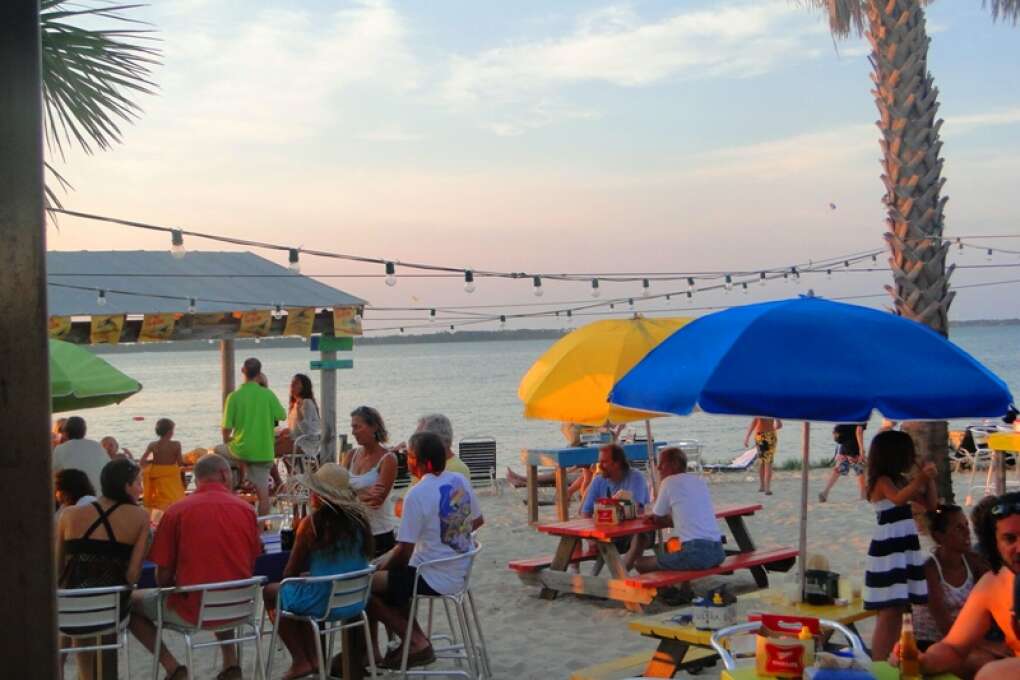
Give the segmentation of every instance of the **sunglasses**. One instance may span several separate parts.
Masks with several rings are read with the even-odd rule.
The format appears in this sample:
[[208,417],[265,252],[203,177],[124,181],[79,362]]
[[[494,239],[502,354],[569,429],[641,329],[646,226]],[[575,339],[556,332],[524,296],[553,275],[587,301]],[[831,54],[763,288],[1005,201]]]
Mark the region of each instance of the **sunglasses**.
[[991,514],[994,518],[998,519],[1016,514],[1020,514],[1020,501],[1013,501],[1009,502],[1005,502],[994,505],[991,509]]

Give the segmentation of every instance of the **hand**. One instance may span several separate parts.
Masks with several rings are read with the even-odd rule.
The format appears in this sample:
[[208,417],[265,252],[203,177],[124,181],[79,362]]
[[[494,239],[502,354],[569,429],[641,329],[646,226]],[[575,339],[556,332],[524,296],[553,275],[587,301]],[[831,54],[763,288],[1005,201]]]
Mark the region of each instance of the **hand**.
[[890,666],[894,667],[898,667],[900,654],[900,643],[896,642],[887,660]]
[[922,467],[921,471],[924,476],[928,479],[934,479],[937,475],[937,468],[934,463],[929,461],[925,463]]

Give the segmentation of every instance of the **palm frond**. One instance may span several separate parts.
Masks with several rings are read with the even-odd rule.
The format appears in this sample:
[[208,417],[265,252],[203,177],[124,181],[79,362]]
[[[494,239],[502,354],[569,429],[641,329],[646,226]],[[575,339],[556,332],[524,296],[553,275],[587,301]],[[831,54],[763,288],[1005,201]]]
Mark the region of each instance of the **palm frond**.
[[823,10],[829,21],[831,34],[837,38],[845,38],[853,35],[858,36],[864,34],[866,18],[865,13],[867,0],[798,0],[803,4]]
[[[150,77],[152,67],[159,64],[159,49],[153,45],[156,39],[146,23],[130,18],[126,13],[142,5],[97,3],[91,6],[59,0],[42,0],[40,6],[46,141],[48,146],[63,155],[65,145],[75,143],[89,154],[94,148],[107,149],[121,137],[119,123],[133,121],[142,110],[130,97],[131,93],[154,94],[157,87]],[[87,28],[75,22],[94,23],[96,19],[113,21],[126,27],[117,29]]]
[[1020,19],[1020,0],[983,0],[982,5],[990,8],[994,20],[1002,19],[1016,25]]

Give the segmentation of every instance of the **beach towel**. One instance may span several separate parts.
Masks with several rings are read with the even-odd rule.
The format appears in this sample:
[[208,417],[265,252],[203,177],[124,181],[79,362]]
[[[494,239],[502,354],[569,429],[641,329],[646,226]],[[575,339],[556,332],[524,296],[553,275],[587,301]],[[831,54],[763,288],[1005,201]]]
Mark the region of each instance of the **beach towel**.
[[143,504],[150,509],[166,510],[172,503],[185,497],[185,490],[181,477],[181,468],[176,465],[160,465],[153,464],[142,467],[143,483]]

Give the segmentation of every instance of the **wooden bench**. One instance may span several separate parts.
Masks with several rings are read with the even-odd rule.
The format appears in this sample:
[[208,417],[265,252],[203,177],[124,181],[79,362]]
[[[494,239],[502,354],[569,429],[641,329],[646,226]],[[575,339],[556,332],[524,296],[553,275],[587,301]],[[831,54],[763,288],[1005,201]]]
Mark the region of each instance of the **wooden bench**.
[[772,565],[776,571],[786,571],[791,568],[798,554],[798,550],[794,548],[775,547],[728,555],[720,565],[710,569],[691,571],[659,571],[649,572],[624,579],[627,585],[633,587],[657,590],[679,584],[688,582],[709,576],[730,574],[737,570]]
[[[532,585],[541,585],[536,575],[541,571],[549,568],[553,560],[553,555],[548,555],[525,559],[515,560],[508,563],[508,567],[517,573],[522,582]],[[585,547],[579,544],[572,555],[569,564],[578,564],[585,561],[599,559],[599,552],[595,544]]]
[[[570,680],[623,680],[640,676],[655,654],[655,651],[646,651],[576,670],[570,675]],[[706,668],[715,665],[718,659],[718,654],[711,649],[691,648],[687,653],[682,664],[677,669],[695,674]]]

